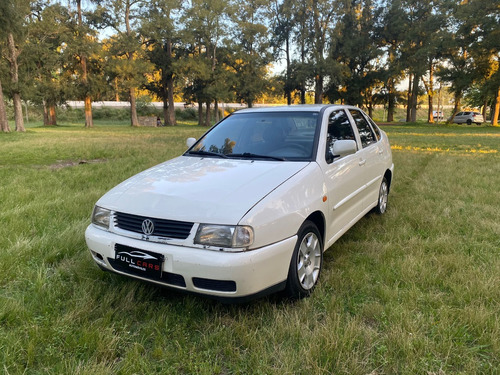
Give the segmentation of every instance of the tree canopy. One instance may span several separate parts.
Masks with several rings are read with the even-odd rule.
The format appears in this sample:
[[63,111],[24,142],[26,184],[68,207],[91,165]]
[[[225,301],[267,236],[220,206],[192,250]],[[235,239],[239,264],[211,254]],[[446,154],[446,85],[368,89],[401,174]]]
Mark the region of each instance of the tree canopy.
[[492,123],[497,124],[500,101],[500,4],[487,0],[332,0],[244,0],[141,0],[57,1],[2,0],[0,5],[0,123],[2,131],[10,131],[5,114],[5,101],[12,101],[17,131],[24,131],[21,101],[44,107],[47,126],[56,122],[54,108],[68,100],[85,100],[86,126],[93,127],[91,101],[123,99],[130,101],[132,125],[137,125],[136,98],[140,90],[146,90],[156,99],[163,101],[165,124],[175,125],[174,97],[198,104],[200,125],[211,123],[209,108],[222,102],[235,101],[251,106],[268,93],[280,90],[287,104],[313,102],[339,102],[361,106],[371,111],[375,104],[383,104],[387,109],[387,121],[392,121],[396,104],[407,106],[407,121],[415,121],[419,95],[428,95],[429,122],[433,121],[434,97],[438,87],[447,86],[454,95],[455,113],[464,105],[490,111]]

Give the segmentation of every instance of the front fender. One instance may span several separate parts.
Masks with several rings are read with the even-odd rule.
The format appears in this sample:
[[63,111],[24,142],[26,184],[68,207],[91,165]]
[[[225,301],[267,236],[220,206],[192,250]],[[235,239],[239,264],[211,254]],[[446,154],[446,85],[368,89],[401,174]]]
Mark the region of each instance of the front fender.
[[279,186],[254,206],[241,220],[238,224],[253,226],[255,235],[253,248],[259,248],[296,235],[298,230],[302,224],[311,213],[318,211],[322,212],[325,218],[328,209],[327,203],[322,200],[326,195],[326,189],[323,174],[318,164],[313,162]]

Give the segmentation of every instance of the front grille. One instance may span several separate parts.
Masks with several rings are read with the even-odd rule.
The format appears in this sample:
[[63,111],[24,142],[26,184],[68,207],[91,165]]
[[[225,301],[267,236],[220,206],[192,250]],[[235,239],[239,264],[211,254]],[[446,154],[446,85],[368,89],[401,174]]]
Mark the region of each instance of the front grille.
[[115,212],[114,217],[114,225],[121,229],[133,232],[143,234],[142,225],[144,220],[148,219],[152,221],[154,225],[154,231],[149,235],[178,239],[186,239],[189,235],[194,223],[161,219],[128,214],[119,212]]

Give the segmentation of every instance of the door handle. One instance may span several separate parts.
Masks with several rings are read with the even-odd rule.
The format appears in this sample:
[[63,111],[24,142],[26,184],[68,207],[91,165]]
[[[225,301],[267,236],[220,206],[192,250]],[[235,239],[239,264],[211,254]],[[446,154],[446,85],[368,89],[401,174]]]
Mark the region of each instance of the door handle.
[[366,161],[366,159],[361,159],[359,162],[359,166],[361,166],[365,165]]

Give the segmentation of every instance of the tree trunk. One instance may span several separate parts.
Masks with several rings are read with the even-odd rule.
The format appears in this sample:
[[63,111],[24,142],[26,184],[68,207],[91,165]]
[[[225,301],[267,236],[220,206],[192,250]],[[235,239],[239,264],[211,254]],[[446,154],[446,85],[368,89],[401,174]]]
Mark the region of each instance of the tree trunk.
[[198,125],[201,126],[202,126],[203,122],[203,105],[201,101],[199,101],[198,104]]
[[394,120],[395,99],[394,88],[394,80],[391,76],[389,79],[387,87],[388,87],[388,107],[387,118],[387,122],[393,122]]
[[459,93],[455,93],[455,101],[454,106],[453,113],[449,120],[448,119],[447,124],[453,123],[453,120],[457,112],[459,111],[461,98],[462,94],[461,92],[457,92]]
[[22,106],[20,94],[19,92],[14,92],[13,95],[14,110],[15,122],[15,130],[19,132],[25,132],[24,121],[23,119]]
[[57,125],[56,114],[55,105],[53,104],[52,103],[49,107],[48,116],[49,114],[49,125],[53,125],[51,126]]
[[20,93],[19,89],[18,68],[17,58],[18,58],[20,52],[16,48],[14,39],[12,33],[8,33],[8,44],[9,54],[8,58],[10,65],[10,71],[12,86],[12,95],[14,106],[15,126],[15,130],[21,132],[25,131],[22,111],[22,107]]
[[135,88],[131,88],[129,89],[130,101],[130,106],[131,122],[131,126],[140,126],[137,115],[136,103]]
[[207,101],[206,104],[206,112],[205,121],[204,125],[208,127],[210,126],[211,122],[210,109],[210,105],[211,105],[210,101]]
[[2,86],[0,80],[0,130],[3,132],[11,132],[8,122],[7,118],[5,105]]
[[49,117],[47,104],[45,100],[43,100],[43,122],[44,126],[48,126],[49,124]]
[[218,100],[215,100],[214,106],[215,122],[216,123],[218,123],[220,120],[219,108],[218,104]]
[[[165,120],[166,125],[172,125],[170,126],[176,125],[175,111],[174,98],[174,82],[173,75],[170,71],[166,77],[167,97],[168,105],[167,112],[167,116]],[[172,53],[172,42],[168,39],[166,45],[168,59],[170,60]]]
[[411,108],[410,112],[411,116],[410,118],[411,122],[416,122],[417,120],[417,114],[418,94],[419,82],[420,78],[419,75],[415,74],[413,80],[413,88],[411,98]]
[[115,101],[118,102],[120,101],[119,92],[118,81],[118,77],[115,77],[114,81],[115,97]]
[[411,114],[412,94],[412,75],[410,72],[409,77],[409,82],[407,94],[407,109],[406,122],[410,122],[411,120]]
[[493,110],[491,114],[491,124],[494,126],[498,126],[498,121],[500,109],[500,88],[499,86],[497,93],[497,95],[495,99],[495,105],[493,106]]
[[170,125],[168,122],[168,117],[169,115],[168,108],[169,110],[168,101],[164,96],[163,98],[163,116],[165,127],[166,125]]
[[429,65],[429,83],[427,87],[426,86],[428,97],[428,123],[434,123],[433,108],[433,103],[434,91],[433,87],[434,83],[433,75],[434,71],[434,66],[432,62],[432,60]]
[[[87,61],[87,56],[80,56],[81,65],[82,71],[82,83],[85,90],[86,90],[84,99],[85,107],[85,127],[89,128],[93,128],[92,103],[91,98],[87,91],[88,91]],[[81,0],[76,0],[77,8],[78,25],[81,29],[83,23],[82,18]],[[80,35],[81,38],[84,38],[86,36]]]
[[[300,104],[306,104],[306,81],[303,77],[300,81]],[[301,40],[301,65],[305,64],[306,57],[305,43],[302,37]],[[304,29],[302,26],[301,31]]]
[[85,127],[90,128],[94,127],[93,126],[93,122],[92,107],[91,97],[88,95],[86,95],[84,100],[85,106]]
[[173,91],[173,78],[171,74],[167,79],[167,92],[168,90],[167,96],[168,96],[167,100],[168,104],[167,113],[167,118],[165,118],[166,124],[169,125],[176,125],[175,110],[174,98]]
[[[129,90],[130,112],[131,114],[131,126],[140,126],[137,115],[136,102],[136,98],[135,87],[131,87]],[[130,12],[131,4],[129,0],[125,1],[125,17],[126,33],[128,37],[132,37],[132,30],[130,24]],[[134,58],[134,52],[129,52],[127,57],[131,62]]]
[[324,80],[322,76],[318,75],[316,75],[315,80],[315,104],[322,104],[323,100],[323,86]]
[[291,74],[290,53],[289,38],[288,34],[285,41],[286,42],[285,46],[286,58],[286,69],[285,90],[285,94],[287,101],[287,105],[291,105],[292,103],[291,90],[290,86]]

